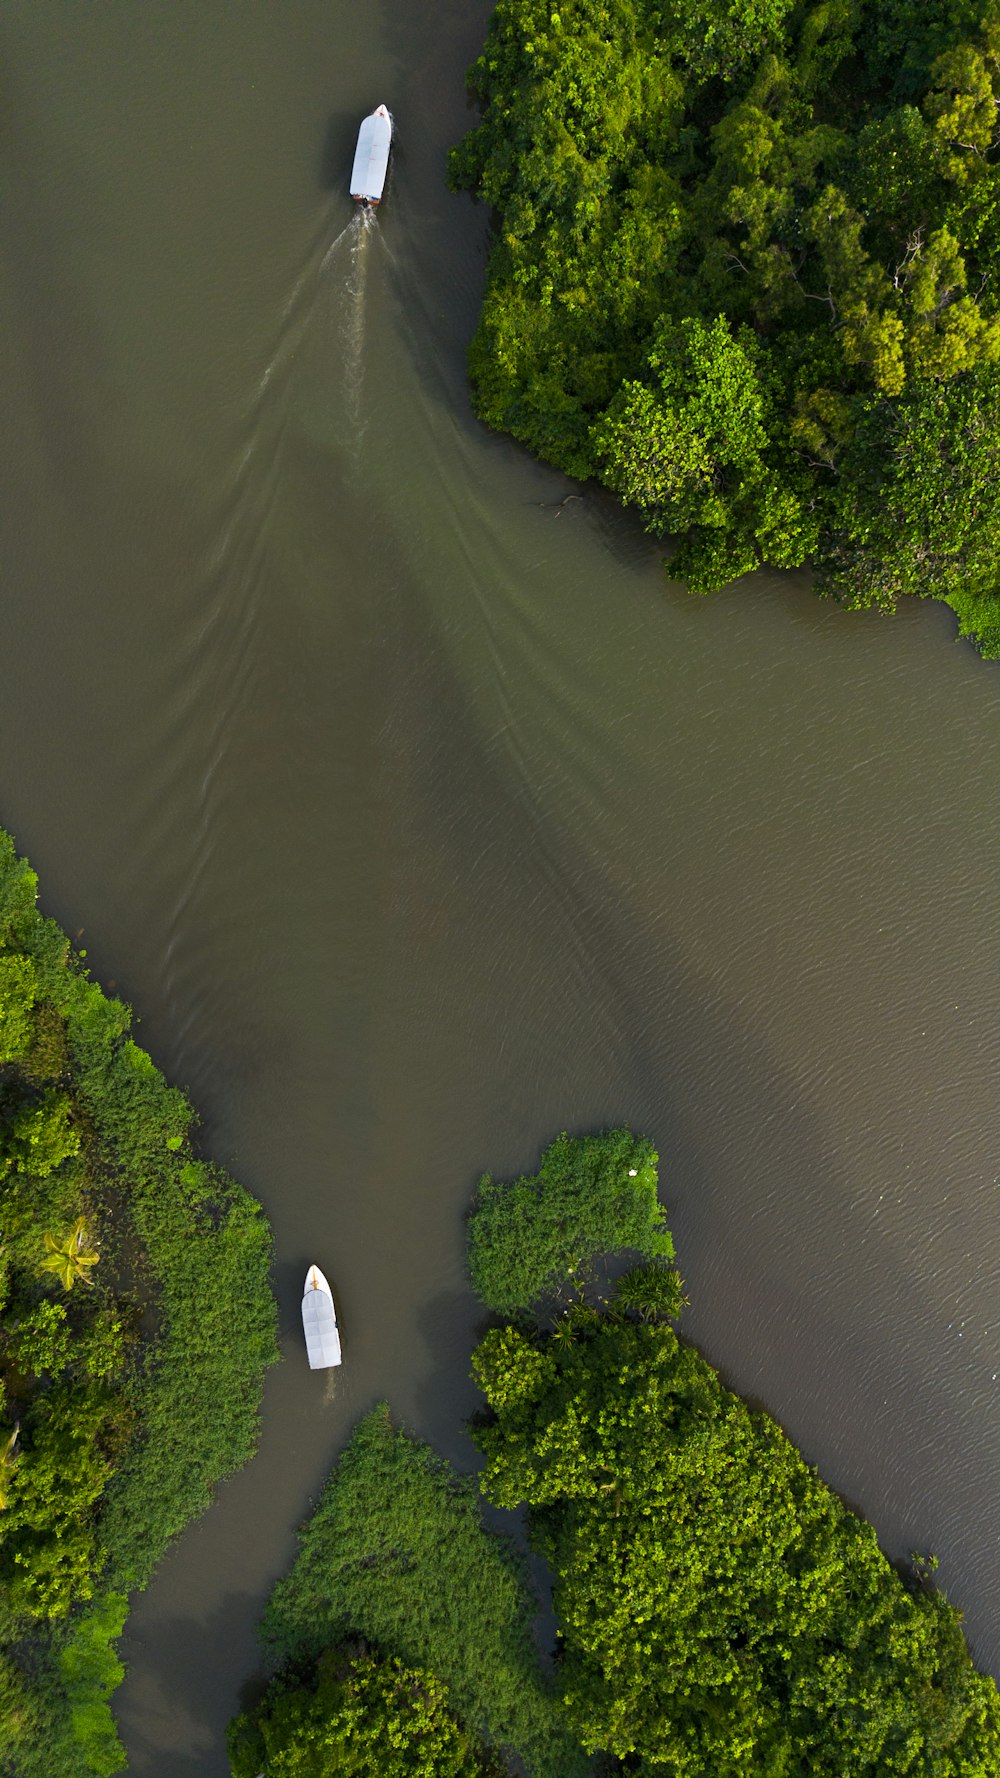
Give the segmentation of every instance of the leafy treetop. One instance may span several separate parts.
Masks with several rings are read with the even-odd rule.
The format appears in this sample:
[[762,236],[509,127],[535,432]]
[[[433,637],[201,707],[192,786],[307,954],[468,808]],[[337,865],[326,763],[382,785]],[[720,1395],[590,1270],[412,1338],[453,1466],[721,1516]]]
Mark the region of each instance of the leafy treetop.
[[974,1671],[954,1610],[921,1579],[901,1577],[880,1552],[874,1531],[827,1490],[774,1423],[726,1391],[709,1365],[664,1325],[577,1305],[549,1337],[512,1326],[488,1332],[473,1361],[491,1416],[474,1434],[485,1456],[484,1492],[499,1507],[528,1505],[531,1541],[555,1572],[554,1604],[562,1641],[560,1680],[569,1715],[586,1748],[610,1753],[644,1774],[684,1778],[814,1775],[825,1778],[991,1778],[1000,1768],[1000,1698],[992,1681]]
[[485,301],[469,360],[479,414],[570,474],[600,477],[657,532],[681,536],[673,569],[695,589],[706,592],[763,563],[816,566],[818,587],[850,605],[891,609],[903,593],[945,598],[985,654],[1000,655],[1000,476],[1000,0],[573,0],[499,0],[472,81],[484,118],[451,156],[452,183],[479,194],[498,214]]

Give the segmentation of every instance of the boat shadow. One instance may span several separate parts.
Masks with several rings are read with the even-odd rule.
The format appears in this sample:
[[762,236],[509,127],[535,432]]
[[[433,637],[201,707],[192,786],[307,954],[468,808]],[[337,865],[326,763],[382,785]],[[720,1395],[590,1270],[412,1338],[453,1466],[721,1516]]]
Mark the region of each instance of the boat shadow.
[[318,184],[323,191],[346,190],[353,154],[359,119],[358,110],[345,108],[331,114],[322,141],[317,171]]

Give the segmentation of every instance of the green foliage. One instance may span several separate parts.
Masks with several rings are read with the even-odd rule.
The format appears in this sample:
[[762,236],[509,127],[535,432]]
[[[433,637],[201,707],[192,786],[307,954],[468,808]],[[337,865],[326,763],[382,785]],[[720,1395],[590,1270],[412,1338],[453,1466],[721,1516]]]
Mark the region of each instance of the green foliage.
[[0,1630],[8,1657],[0,1669],[0,1774],[5,1778],[103,1777],[121,1768],[122,1758],[107,1697],[122,1674],[109,1645],[121,1631],[124,1589],[145,1583],[170,1540],[209,1502],[214,1484],[249,1457],[255,1441],[263,1368],[275,1358],[275,1310],[267,1280],[270,1235],[257,1206],[235,1182],[191,1154],[192,1109],[128,1035],[130,1011],[101,994],[57,927],[37,913],[35,876],[0,832],[0,966],[0,1075],[0,1377],[5,1425],[0,1437]]
[[12,1476],[19,1459],[18,1443],[19,1437],[19,1426],[11,1430],[0,1426],[0,1511],[5,1510],[8,1506]]
[[628,1270],[617,1279],[613,1295],[614,1306],[636,1313],[643,1319],[669,1319],[677,1316],[686,1305],[681,1277],[675,1268],[664,1266],[640,1266]]
[[710,326],[695,318],[663,325],[647,360],[657,386],[626,381],[593,434],[594,449],[605,480],[626,500],[637,506],[651,531],[691,533],[687,549],[675,566],[697,591],[705,591],[767,560],[779,566],[795,565],[815,546],[816,530],[793,487],[795,467],[790,450],[777,451],[771,443],[775,430],[771,399],[762,377],[767,371],[753,333],[744,326],[735,340],[724,317],[718,316]]
[[959,1615],[923,1581],[903,1579],[879,1551],[875,1534],[818,1480],[774,1423],[723,1388],[711,1368],[667,1327],[589,1311],[563,1339],[509,1327],[487,1333],[473,1362],[493,1417],[475,1434],[485,1456],[484,1491],[499,1506],[528,1504],[531,1541],[556,1573],[554,1601],[562,1639],[560,1684],[571,1719],[587,1749],[602,1749],[644,1773],[690,1778],[814,1774],[836,1778],[991,1778],[1000,1767],[1000,1700],[993,1682],[974,1671],[959,1628]]
[[503,1184],[483,1175],[468,1228],[469,1265],[475,1290],[486,1305],[504,1315],[531,1307],[542,1295],[576,1279],[595,1257],[632,1249],[648,1257],[672,1258],[673,1246],[657,1194],[657,1156],[650,1141],[634,1137],[627,1129],[620,1129],[576,1139],[563,1134],[544,1151],[538,1174]]
[[22,1059],[29,1047],[33,1030],[32,1014],[36,996],[36,979],[34,965],[29,957],[13,954],[0,956],[0,1064]]
[[1000,525],[1000,432],[996,424],[996,405],[1000,398],[1000,369],[990,366],[943,386],[925,381],[913,384],[892,410],[873,403],[862,413],[845,455],[845,474],[832,505],[827,558],[821,567],[821,585],[855,604],[891,607],[901,594],[919,592],[929,574],[945,599],[961,601],[971,620],[968,628],[995,626],[1000,605],[994,532]]
[[25,1096],[16,1108],[12,1108],[0,1129],[0,1179],[12,1173],[20,1173],[32,1180],[44,1180],[80,1148],[80,1137],[72,1122],[72,1110],[68,1095],[52,1088],[38,1096]]
[[582,1770],[580,1753],[540,1670],[530,1628],[535,1606],[519,1559],[505,1539],[484,1529],[475,1484],[393,1426],[383,1406],[360,1422],[303,1534],[300,1554],[289,1576],[277,1586],[265,1615],[262,1634],[279,1661],[293,1666],[313,1663],[353,1634],[406,1664],[432,1673],[447,1687],[450,1705],[467,1728],[495,1747],[513,1746],[535,1778],[571,1778]]
[[281,1679],[273,1684],[255,1716],[237,1718],[228,1733],[233,1778],[253,1778],[264,1769],[275,1778],[456,1778],[500,1778],[501,1771],[451,1715],[446,1689],[433,1675],[395,1660],[378,1660],[368,1654],[347,1659],[333,1651],[319,1660],[315,1685],[295,1685]]
[[29,1376],[58,1375],[70,1364],[73,1351],[73,1333],[69,1325],[65,1305],[44,1298],[8,1328],[6,1346],[7,1352],[17,1369]]
[[471,82],[483,106],[482,122],[452,154],[451,180],[492,205],[498,218],[481,321],[469,354],[479,414],[573,476],[599,476],[658,533],[681,537],[671,568],[696,591],[709,591],[759,565],[817,565],[821,588],[850,603],[891,609],[901,592],[948,599],[984,653],[996,653],[1000,526],[995,501],[964,501],[950,518],[946,578],[939,577],[938,462],[911,457],[907,528],[894,551],[889,527],[844,526],[898,475],[897,436],[942,397],[944,409],[976,405],[986,423],[963,431],[960,456],[976,489],[995,485],[993,442],[1000,429],[1000,0],[660,0],[500,0]]
[[96,1598],[86,1612],[78,1616],[58,1655],[58,1670],[65,1687],[72,1739],[86,1768],[100,1778],[106,1778],[122,1769],[126,1761],[107,1699],[124,1677],[125,1669],[110,1645],[121,1636],[127,1611],[127,1598],[109,1591]]
[[54,1272],[65,1290],[70,1290],[77,1281],[87,1284],[91,1283],[90,1271],[99,1261],[99,1252],[89,1244],[90,1239],[85,1216],[79,1216],[69,1232],[60,1237],[47,1232],[43,1237],[46,1253],[41,1262],[41,1270]]

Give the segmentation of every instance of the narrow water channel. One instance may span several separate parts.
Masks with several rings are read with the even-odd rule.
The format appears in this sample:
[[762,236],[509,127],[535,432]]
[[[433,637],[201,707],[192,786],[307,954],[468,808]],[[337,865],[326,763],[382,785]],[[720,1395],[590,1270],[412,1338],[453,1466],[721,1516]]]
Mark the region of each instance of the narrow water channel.
[[[136,1005],[142,1041],[203,1110],[205,1143],[261,1197],[273,1221],[287,1361],[269,1377],[261,1454],[172,1552],[131,1618],[120,1716],[137,1778],[225,1778],[224,1725],[256,1663],[254,1625],[331,1460],[360,1412],[385,1396],[408,1424],[464,1464],[475,1312],[463,1279],[461,1218],[478,1171],[529,1167],[552,1134],[623,1120],[653,1135],[691,1303],[685,1328],[736,1387],[765,1404],[896,1553],[934,1549],[979,1661],[1000,1675],[995,1477],[1000,1465],[1000,1160],[997,1150],[1000,676],[954,640],[946,611],[914,605],[890,623],[821,605],[798,577],[759,577],[707,602],[666,584],[655,547],[606,502],[567,484],[473,421],[463,373],[485,268],[486,217],[443,185],[445,149],[469,123],[462,77],[485,32],[487,0],[355,8],[313,0],[206,7],[193,0],[9,0],[0,17],[5,72],[0,343],[7,408],[0,490],[7,565],[0,615],[0,815],[40,870],[46,906],[86,945],[94,972]],[[343,188],[359,116],[384,99],[395,113],[398,145],[383,213],[362,233]],[[317,1257],[341,1300],[347,1361],[334,1390],[305,1369],[297,1318],[301,1275]]]

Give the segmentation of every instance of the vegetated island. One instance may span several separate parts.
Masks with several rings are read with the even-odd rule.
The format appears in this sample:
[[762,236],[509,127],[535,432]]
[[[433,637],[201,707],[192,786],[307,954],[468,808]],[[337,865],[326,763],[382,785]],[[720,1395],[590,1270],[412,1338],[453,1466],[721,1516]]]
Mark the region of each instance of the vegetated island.
[[476,1483],[394,1425],[384,1403],[360,1421],[301,1537],[301,1549],[291,1574],[276,1587],[262,1624],[262,1641],[279,1670],[256,1708],[234,1721],[229,1731],[233,1778],[312,1778],[327,1771],[355,1778],[483,1778],[503,1770],[501,1750],[516,1750],[528,1772],[583,1778],[588,1765],[566,1719],[553,1682],[541,1669],[530,1627],[538,1608],[522,1558],[509,1540],[485,1527]]
[[112,1647],[123,1628],[129,1591],[145,1586],[169,1542],[210,1503],[214,1484],[247,1461],[255,1448],[264,1369],[277,1358],[275,1305],[268,1281],[271,1233],[256,1201],[224,1172],[192,1152],[193,1108],[130,1037],[130,1009],[102,993],[58,926],[36,908],[37,879],[6,833],[0,832],[0,1772],[7,1778],[108,1778],[126,1764],[107,1698],[125,1672]]
[[479,195],[498,216],[482,316],[469,359],[479,416],[575,478],[596,477],[639,512],[651,532],[682,537],[670,569],[698,593],[719,588],[756,567],[813,565],[817,589],[849,606],[892,610],[902,594],[942,598],[984,655],[1000,657],[1000,3],[996,0],[498,0],[483,53],[469,74],[483,120],[451,154],[451,184]]
[[481,1491],[496,1507],[527,1507],[529,1543],[550,1569],[558,1637],[554,1665],[543,1667],[530,1636],[533,1599],[515,1549],[483,1523],[473,1484],[393,1425],[384,1406],[360,1423],[305,1531],[296,1565],[274,1594],[263,1629],[278,1670],[257,1706],[231,1725],[233,1778],[478,1778],[511,1768],[537,1778],[625,1772],[653,1778],[995,1778],[1000,1768],[1000,1697],[992,1680],[974,1670],[955,1610],[933,1586],[931,1560],[900,1570],[880,1552],[874,1530],[829,1491],[767,1414],[749,1409],[670,1325],[685,1303],[657,1190],[657,1155],[648,1141],[619,1130],[552,1143],[536,1175],[501,1184],[484,1175],[469,1223],[470,1270],[484,1304],[507,1318],[487,1331],[471,1361],[486,1402],[471,1431],[485,1458]]

